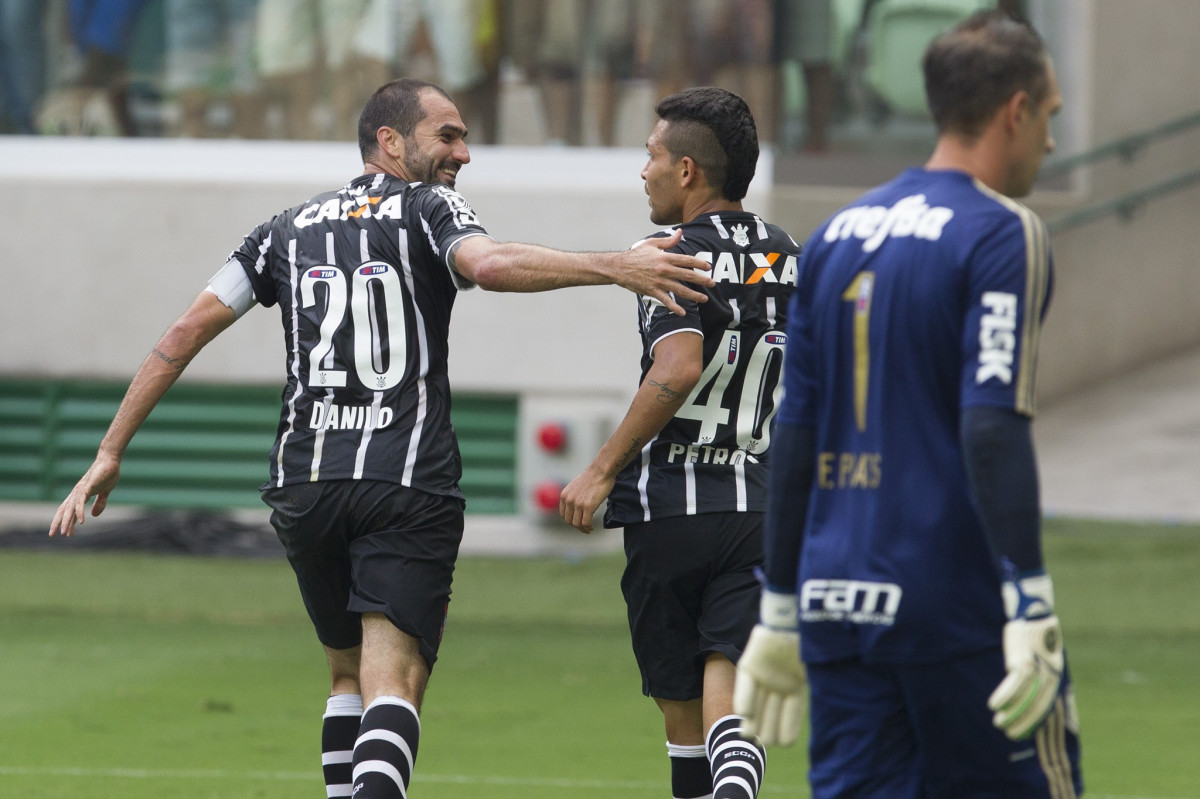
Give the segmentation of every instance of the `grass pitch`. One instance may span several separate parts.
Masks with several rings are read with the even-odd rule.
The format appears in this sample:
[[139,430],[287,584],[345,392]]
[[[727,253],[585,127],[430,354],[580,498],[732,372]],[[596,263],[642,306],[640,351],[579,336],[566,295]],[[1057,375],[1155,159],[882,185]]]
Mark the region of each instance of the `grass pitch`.
[[[327,682],[323,660],[285,562],[75,553],[66,541],[60,553],[0,552],[0,799],[280,798],[323,797],[317,741]],[[664,736],[654,703],[640,695],[618,584],[620,557],[601,557],[575,563],[552,559],[464,559],[460,565],[442,653],[426,698],[418,766],[410,794],[416,799],[599,797],[657,798],[668,795]],[[1200,799],[1200,765],[1193,751],[1200,718],[1200,528],[1057,520],[1047,522],[1046,545],[1080,706],[1088,794],[1095,799]],[[804,748],[770,751],[764,796],[806,797]]]

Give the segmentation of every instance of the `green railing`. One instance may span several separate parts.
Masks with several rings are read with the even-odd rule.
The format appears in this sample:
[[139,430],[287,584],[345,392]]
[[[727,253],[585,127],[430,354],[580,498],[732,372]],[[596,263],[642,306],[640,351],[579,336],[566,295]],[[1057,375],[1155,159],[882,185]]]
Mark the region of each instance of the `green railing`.
[[1043,178],[1064,172],[1074,168],[1113,158],[1130,161],[1148,146],[1156,142],[1191,130],[1200,126],[1200,111],[1160,125],[1075,155],[1050,159],[1041,169],[1039,175]]
[[1048,230],[1053,233],[1096,221],[1109,215],[1115,215],[1123,219],[1128,219],[1142,206],[1154,199],[1180,191],[1200,183],[1200,169],[1150,185],[1151,186],[1124,194],[1112,200],[1094,203],[1046,222]]
[[[1040,173],[1042,179],[1063,174],[1076,168],[1115,158],[1126,162],[1131,161],[1145,149],[1156,142],[1200,128],[1200,111],[1075,155],[1053,159],[1043,166]],[[1200,183],[1200,168],[1124,194],[1114,199],[1096,202],[1048,221],[1047,226],[1051,233],[1058,232],[1095,221],[1111,215],[1127,219],[1141,206],[1155,199],[1183,190]]]
[[[132,441],[122,467],[122,480],[113,502],[157,508],[228,508],[261,507],[257,488],[268,476],[267,460],[278,420],[280,396],[278,387],[182,384],[171,389]],[[91,463],[99,442],[124,394],[125,384],[108,382],[5,379],[0,386],[0,501],[59,501]],[[517,397],[508,395],[455,395],[453,418],[465,465],[462,486],[468,497],[468,513],[516,513]]]

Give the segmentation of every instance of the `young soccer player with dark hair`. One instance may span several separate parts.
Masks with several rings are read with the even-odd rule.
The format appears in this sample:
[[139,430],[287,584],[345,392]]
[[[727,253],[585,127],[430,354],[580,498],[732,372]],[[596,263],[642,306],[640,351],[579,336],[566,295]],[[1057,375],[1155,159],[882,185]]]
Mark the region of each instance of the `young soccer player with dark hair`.
[[750,799],[758,794],[765,766],[764,751],[741,733],[741,719],[732,712],[733,669],[754,623],[759,587],[754,571],[761,563],[761,527],[765,508],[771,421],[778,406],[787,303],[795,282],[798,246],[786,232],[741,207],[760,154],[755,123],[743,99],[720,88],[695,88],[669,96],[657,105],[658,121],[647,142],[649,159],[642,172],[653,221],[683,235],[672,250],[697,256],[712,264],[714,285],[706,303],[683,302],[687,315],[675,317],[653,298],[643,298],[638,312],[643,345],[642,381],[628,413],[585,472],[564,489],[559,503],[563,518],[584,532],[591,532],[593,513],[607,496],[606,527],[623,526],[628,563],[622,581],[636,658],[642,675],[644,692],[655,700],[664,715],[675,798]]

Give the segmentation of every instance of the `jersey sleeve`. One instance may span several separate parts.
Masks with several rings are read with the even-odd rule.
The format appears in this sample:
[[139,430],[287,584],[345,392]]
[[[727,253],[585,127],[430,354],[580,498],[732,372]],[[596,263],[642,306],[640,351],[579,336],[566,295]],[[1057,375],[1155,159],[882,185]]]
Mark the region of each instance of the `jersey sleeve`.
[[798,273],[797,284],[789,301],[786,330],[787,342],[784,352],[783,377],[783,396],[777,418],[779,422],[802,427],[816,427],[816,386],[812,328],[813,312],[810,299],[812,295],[809,264],[815,251],[816,234],[802,250],[797,269]]
[[644,296],[640,298],[643,310],[643,331],[651,358],[655,346],[666,337],[683,332],[690,332],[704,335],[697,303],[676,297],[676,301],[685,309],[685,315],[681,316],[673,313],[656,299]]
[[[653,358],[653,349],[657,343],[668,336],[683,332],[692,332],[703,335],[703,328],[699,308],[699,303],[676,296],[675,300],[684,309],[685,314],[681,316],[672,312],[658,300],[650,297],[641,296],[642,310],[641,318],[643,335],[647,345],[647,351]],[[668,235],[669,231],[654,234],[636,242],[631,249],[640,245],[650,238],[659,238]],[[667,251],[690,255],[695,254],[677,246]]]
[[962,341],[961,406],[1001,406],[1032,418],[1035,408],[1035,377],[1040,334],[1052,287],[1052,265],[1047,232],[1041,220],[1032,212],[1014,203],[1010,213],[981,236],[970,261],[967,282],[966,314]]
[[276,304],[278,300],[275,284],[271,277],[268,261],[272,244],[272,231],[274,219],[257,227],[243,239],[242,244],[231,253],[227,262],[235,261],[239,263],[250,281],[255,299],[263,306],[270,307]]
[[422,227],[433,253],[446,268],[455,286],[461,290],[473,288],[474,284],[455,270],[447,258],[448,254],[455,243],[467,237],[488,234],[479,221],[475,211],[464,197],[449,187],[438,185],[429,185],[418,206]]

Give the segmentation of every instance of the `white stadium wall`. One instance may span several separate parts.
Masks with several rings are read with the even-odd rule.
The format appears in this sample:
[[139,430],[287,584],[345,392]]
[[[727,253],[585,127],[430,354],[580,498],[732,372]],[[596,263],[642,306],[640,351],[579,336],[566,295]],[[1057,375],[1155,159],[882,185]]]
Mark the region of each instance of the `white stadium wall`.
[[[1057,286],[1046,329],[1040,370],[1043,395],[1050,399],[1200,345],[1200,224],[1200,182],[1137,207],[1128,219],[1111,215],[1100,221],[1065,230],[1053,236]],[[1200,2],[1193,0],[1065,0],[1048,5],[1060,15],[1059,29],[1065,31],[1058,67],[1064,86],[1064,114],[1078,131],[1077,141],[1060,144],[1060,154],[1068,155],[1129,137],[1200,112],[1200,52],[1195,37],[1200,28]],[[1200,170],[1200,129],[1194,128],[1137,150],[1131,160],[1112,159],[1080,172],[1074,196],[1041,203],[1035,194],[1030,204],[1049,220],[1079,204],[1107,201]]]

